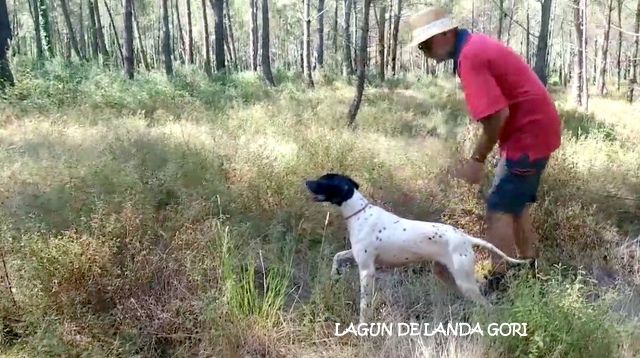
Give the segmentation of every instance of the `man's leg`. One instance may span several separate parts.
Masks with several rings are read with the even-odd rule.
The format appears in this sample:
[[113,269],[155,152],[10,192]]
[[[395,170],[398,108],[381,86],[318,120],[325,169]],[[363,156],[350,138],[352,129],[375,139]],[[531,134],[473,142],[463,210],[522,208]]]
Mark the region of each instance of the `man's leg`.
[[537,258],[537,248],[538,236],[533,227],[530,215],[530,205],[527,205],[520,216],[515,218],[515,225],[514,229],[515,233],[515,240],[518,252],[518,256],[521,258]]
[[[486,205],[487,215],[487,240],[510,257],[516,257],[517,253],[516,242],[516,233],[515,218],[519,216],[527,198],[522,195],[521,184],[511,171],[512,164],[508,164],[505,158],[501,158],[496,167],[493,185],[487,197]],[[487,289],[494,290],[498,289],[507,271],[507,264],[504,259],[491,251],[491,271],[487,277]]]
[[[510,257],[516,257],[517,253],[515,244],[514,215],[507,213],[489,211],[487,214],[488,220],[487,240]],[[502,257],[495,253],[491,252],[491,265],[493,274],[504,274],[507,270],[507,266],[506,262]]]

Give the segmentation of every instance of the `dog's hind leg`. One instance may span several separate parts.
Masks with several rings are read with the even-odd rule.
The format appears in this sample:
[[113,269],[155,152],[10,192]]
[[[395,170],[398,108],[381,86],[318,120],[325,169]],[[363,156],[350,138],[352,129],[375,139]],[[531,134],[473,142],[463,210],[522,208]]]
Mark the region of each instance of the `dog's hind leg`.
[[347,250],[345,251],[339,252],[334,256],[331,271],[331,279],[334,281],[338,280],[341,275],[342,275],[344,271],[344,267],[355,263],[355,259],[351,250]]

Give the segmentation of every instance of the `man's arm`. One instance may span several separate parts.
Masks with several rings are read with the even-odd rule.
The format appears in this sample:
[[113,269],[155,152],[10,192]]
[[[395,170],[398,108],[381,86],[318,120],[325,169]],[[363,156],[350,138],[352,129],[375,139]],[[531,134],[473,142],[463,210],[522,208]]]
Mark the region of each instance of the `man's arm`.
[[472,158],[479,162],[484,163],[487,157],[491,152],[498,140],[502,128],[506,120],[509,115],[509,111],[508,107],[505,107],[497,112],[480,120],[483,128],[482,134],[473,152]]

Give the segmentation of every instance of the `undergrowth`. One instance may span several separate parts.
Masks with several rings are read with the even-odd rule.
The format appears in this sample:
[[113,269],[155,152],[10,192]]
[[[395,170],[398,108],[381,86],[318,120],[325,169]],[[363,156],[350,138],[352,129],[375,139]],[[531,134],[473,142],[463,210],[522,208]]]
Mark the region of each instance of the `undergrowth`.
[[[344,224],[335,209],[309,201],[302,182],[328,171],[345,172],[361,184],[362,193],[375,203],[406,217],[447,222],[484,238],[482,193],[487,189],[493,168],[487,167],[486,183],[475,189],[449,179],[444,173],[453,160],[468,153],[478,130],[468,125],[461,94],[452,78],[397,79],[367,87],[356,132],[346,129],[346,113],[354,87],[330,75],[318,79],[316,90],[306,91],[297,74],[277,72],[275,89],[264,87],[259,77],[244,72],[208,80],[197,69],[178,67],[171,81],[160,73],[138,74],[133,82],[96,65],[47,62],[41,67],[20,59],[15,66],[17,85],[0,102],[0,163],[5,169],[0,175],[2,253],[7,267],[0,304],[3,354],[10,356],[267,356],[313,356],[326,349],[336,356],[533,356],[633,356],[639,350],[631,327],[637,322],[640,272],[637,238],[640,190],[640,158],[634,149],[640,128],[629,120],[639,108],[608,99],[594,98],[592,114],[584,114],[558,99],[565,128],[562,147],[552,158],[532,214],[540,236],[541,270],[548,279],[517,281],[495,312],[479,312],[432,280],[429,268],[397,272],[381,290],[377,309],[379,320],[462,321],[468,319],[528,322],[529,337],[451,339],[391,337],[382,340],[333,336],[334,321],[346,324],[358,318],[358,286],[356,269],[341,282],[331,283],[328,274],[333,254],[346,248]],[[603,284],[602,272],[609,272],[615,284]],[[552,264],[564,264],[570,278]]]

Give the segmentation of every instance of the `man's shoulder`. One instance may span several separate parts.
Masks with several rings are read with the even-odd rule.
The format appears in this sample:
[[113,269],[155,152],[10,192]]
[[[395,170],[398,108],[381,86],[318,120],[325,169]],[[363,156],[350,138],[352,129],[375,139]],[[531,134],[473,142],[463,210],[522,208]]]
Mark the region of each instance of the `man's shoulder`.
[[485,58],[498,55],[500,51],[506,47],[499,41],[492,37],[482,33],[471,33],[468,39],[462,49],[460,55],[461,58],[465,57],[467,58],[472,57],[472,58],[476,57]]

